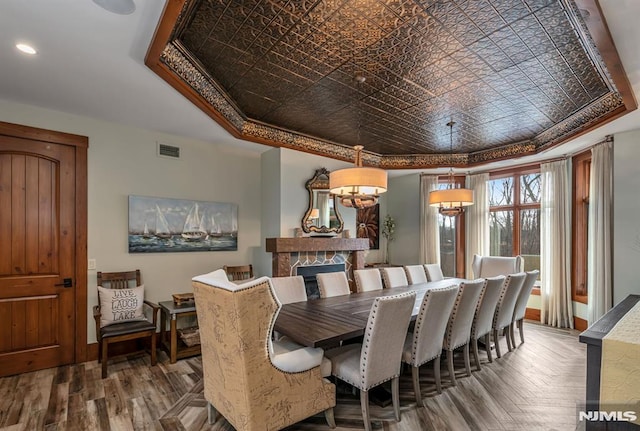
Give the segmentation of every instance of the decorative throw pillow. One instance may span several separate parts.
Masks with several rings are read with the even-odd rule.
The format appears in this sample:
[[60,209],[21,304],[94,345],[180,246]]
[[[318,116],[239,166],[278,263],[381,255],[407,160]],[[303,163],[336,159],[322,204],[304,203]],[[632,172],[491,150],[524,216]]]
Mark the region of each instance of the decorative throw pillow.
[[122,322],[131,321],[146,320],[143,310],[144,290],[144,284],[133,288],[123,289],[111,289],[98,286],[98,292],[101,315],[101,327]]

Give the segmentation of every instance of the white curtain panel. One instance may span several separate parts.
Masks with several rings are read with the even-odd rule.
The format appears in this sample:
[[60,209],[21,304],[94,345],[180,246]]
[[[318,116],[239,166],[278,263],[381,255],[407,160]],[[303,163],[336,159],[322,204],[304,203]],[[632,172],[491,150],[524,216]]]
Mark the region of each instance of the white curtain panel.
[[605,314],[612,306],[612,201],[613,197],[612,178],[612,142],[605,142],[592,148],[592,154],[590,178],[588,228],[588,285],[588,320],[589,326]]
[[478,254],[482,256],[489,255],[489,202],[488,189],[489,173],[470,175],[466,176],[466,187],[474,191],[474,205],[467,207],[465,216],[466,222],[466,245],[465,249],[466,269],[466,278],[473,279],[473,273],[471,266],[474,254]]
[[421,175],[420,178],[420,264],[431,263],[435,263],[440,264],[439,222],[438,217],[438,208],[429,206],[429,192],[438,189],[438,175]]
[[541,164],[541,282],[541,322],[552,326],[573,328],[573,320],[571,284],[571,187],[569,170],[571,165],[567,159],[553,162]]

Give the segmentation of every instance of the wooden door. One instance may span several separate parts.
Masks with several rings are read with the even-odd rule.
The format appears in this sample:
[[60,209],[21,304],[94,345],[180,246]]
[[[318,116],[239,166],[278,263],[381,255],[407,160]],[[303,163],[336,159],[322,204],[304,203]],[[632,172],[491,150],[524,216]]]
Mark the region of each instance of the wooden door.
[[[14,374],[71,363],[76,360],[76,235],[76,172],[75,147],[34,139],[0,135],[0,371],[0,376]],[[86,315],[79,315],[79,319],[86,319]]]

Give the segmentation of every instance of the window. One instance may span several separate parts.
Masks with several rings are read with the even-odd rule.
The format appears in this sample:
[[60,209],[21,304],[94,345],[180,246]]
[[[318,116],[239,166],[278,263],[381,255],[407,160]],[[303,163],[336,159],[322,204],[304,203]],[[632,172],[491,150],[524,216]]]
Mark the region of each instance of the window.
[[490,254],[494,256],[513,256],[520,255],[524,258],[525,266],[525,272],[540,268],[540,213],[541,179],[539,169],[530,169],[492,175],[488,185],[490,212],[489,226],[490,230]]
[[[444,276],[464,278],[464,247],[462,243],[464,236],[464,214],[454,217],[445,216],[438,214],[439,226],[440,258],[441,268]],[[438,188],[442,190],[448,187],[448,177],[440,177]],[[464,185],[464,177],[453,177],[457,188]]]
[[573,187],[574,193],[573,200],[572,223],[573,227],[572,262],[572,296],[573,300],[587,304],[587,294],[588,290],[587,279],[588,227],[589,199],[589,190],[591,159],[591,151],[589,150],[573,157]]

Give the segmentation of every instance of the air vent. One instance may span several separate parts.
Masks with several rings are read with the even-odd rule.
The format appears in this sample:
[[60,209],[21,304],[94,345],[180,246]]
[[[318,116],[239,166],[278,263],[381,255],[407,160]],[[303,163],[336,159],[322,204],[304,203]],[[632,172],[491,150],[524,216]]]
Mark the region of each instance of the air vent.
[[178,147],[165,144],[158,142],[157,147],[157,152],[158,156],[171,158],[178,159],[180,158],[180,148]]

